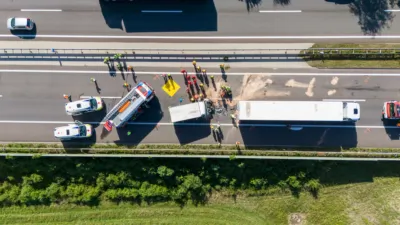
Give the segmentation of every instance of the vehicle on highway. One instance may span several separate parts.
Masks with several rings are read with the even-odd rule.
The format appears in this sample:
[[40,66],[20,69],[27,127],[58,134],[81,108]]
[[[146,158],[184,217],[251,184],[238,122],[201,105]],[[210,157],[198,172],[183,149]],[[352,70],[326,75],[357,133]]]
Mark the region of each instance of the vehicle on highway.
[[93,133],[93,129],[91,125],[89,124],[83,124],[83,123],[79,121],[75,121],[75,124],[69,124],[66,126],[58,127],[54,129],[54,136],[59,139],[62,140],[67,140],[76,139],[87,138],[91,137]]
[[99,111],[103,109],[103,102],[101,98],[99,97],[89,97],[91,98],[70,102],[66,103],[65,106],[65,110],[67,114],[68,115],[72,115],[74,116],[96,111]]
[[315,122],[313,121],[322,122],[342,122],[346,121],[355,122],[360,120],[360,105],[355,102],[325,101],[239,101],[237,109],[238,111],[238,120],[247,121],[306,121]]
[[[130,119],[134,120],[135,119],[144,112],[144,108],[150,108],[147,104],[153,99],[155,95],[155,91],[150,85],[145,82],[140,82],[137,86],[132,89],[105,117],[110,123],[105,124],[112,124],[116,127],[123,127]],[[104,127],[108,130],[110,130],[110,127]]]
[[14,18],[9,18],[7,21],[7,28],[10,30],[32,30],[34,26],[34,21],[29,18],[13,17]]
[[204,99],[204,101],[197,102],[181,105],[170,107],[169,108],[170,115],[171,119],[172,124],[173,123],[190,120],[195,119],[203,118],[205,119],[209,118],[213,110],[213,106],[211,101],[208,99]]
[[382,113],[382,120],[400,120],[400,101],[391,100],[384,103]]

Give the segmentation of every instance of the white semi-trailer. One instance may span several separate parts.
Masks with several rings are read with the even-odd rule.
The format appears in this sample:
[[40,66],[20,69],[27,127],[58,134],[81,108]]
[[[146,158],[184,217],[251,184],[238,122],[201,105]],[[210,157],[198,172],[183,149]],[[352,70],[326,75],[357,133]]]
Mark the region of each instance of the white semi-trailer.
[[360,105],[355,102],[325,101],[239,101],[237,108],[238,112],[237,118],[241,121],[304,121],[337,122],[351,121],[355,122],[360,119]]

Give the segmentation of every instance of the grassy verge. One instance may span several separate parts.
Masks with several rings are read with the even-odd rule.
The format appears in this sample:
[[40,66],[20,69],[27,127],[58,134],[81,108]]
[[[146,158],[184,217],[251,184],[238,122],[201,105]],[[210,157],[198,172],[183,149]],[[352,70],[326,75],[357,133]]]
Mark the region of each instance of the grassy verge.
[[[315,58],[306,56],[304,58],[310,66],[320,68],[400,68],[399,53],[398,51],[393,56],[392,51],[382,51],[382,53],[386,53],[388,55],[372,54],[367,58],[364,56],[360,56],[352,58],[352,55],[348,55],[353,59],[346,59],[349,57],[341,57],[335,54],[330,55],[328,51],[324,55],[324,60],[321,60],[319,57]],[[314,44],[311,48],[371,48],[400,48],[400,44]],[[352,53],[354,51],[349,49],[348,53]],[[302,51],[302,53],[306,53],[308,51]],[[346,51],[342,52],[346,54]]]
[[163,144],[158,144],[150,145],[148,144],[132,146],[111,144],[77,145],[65,147],[61,144],[32,143],[10,143],[0,145],[0,153],[17,153],[46,154],[134,154],[158,154],[173,155],[177,154],[184,155],[231,155],[260,156],[290,156],[294,157],[298,156],[315,157],[360,157],[383,158],[400,158],[400,148],[350,148],[346,149],[342,148],[308,148],[304,147],[292,148],[276,148],[270,147],[266,148],[258,147],[253,147],[245,148],[243,145],[239,150],[233,145],[185,145]]
[[0,209],[0,220],[4,224],[105,224],[211,224],[255,224],[284,224],[295,225],[288,219],[292,215],[301,215],[306,222],[311,225],[386,224],[398,224],[399,207],[398,196],[400,192],[400,183],[398,178],[377,178],[372,182],[368,182],[333,186],[324,188],[320,192],[320,196],[317,200],[308,194],[302,194],[298,197],[294,197],[289,194],[277,193],[268,196],[250,197],[237,196],[236,200],[219,195],[214,196],[205,206],[198,206],[188,205],[182,208],[172,203],[161,203],[152,205],[104,204],[95,208],[67,205],[43,207],[13,207]]

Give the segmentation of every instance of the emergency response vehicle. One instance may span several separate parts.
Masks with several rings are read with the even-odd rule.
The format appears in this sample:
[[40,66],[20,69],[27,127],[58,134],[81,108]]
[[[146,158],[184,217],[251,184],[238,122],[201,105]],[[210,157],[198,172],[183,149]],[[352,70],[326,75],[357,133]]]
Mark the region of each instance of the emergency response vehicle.
[[129,120],[133,120],[137,118],[140,114],[144,112],[144,108],[148,108],[150,106],[146,105],[154,98],[155,94],[153,88],[145,82],[140,82],[137,86],[132,89],[124,98],[122,98],[120,102],[112,109],[110,111],[103,120],[105,123],[105,128],[111,132],[112,126],[119,127],[123,127]]
[[65,110],[68,116],[69,115],[80,115],[86,113],[97,111],[99,111],[104,108],[103,107],[103,103],[101,98],[99,97],[90,97],[90,98],[77,101],[69,102],[65,104]]
[[79,121],[75,121],[75,124],[69,124],[66,126],[58,127],[54,129],[54,136],[59,139],[62,140],[67,140],[76,139],[87,138],[91,137],[93,133],[93,129],[91,125],[89,124],[83,124],[83,123]]
[[392,100],[384,103],[382,113],[382,120],[400,120],[400,102],[398,101]]
[[245,121],[288,121],[333,122],[343,122],[347,121],[352,122],[357,122],[360,118],[360,106],[357,102],[315,101],[239,101],[238,106],[238,119]]

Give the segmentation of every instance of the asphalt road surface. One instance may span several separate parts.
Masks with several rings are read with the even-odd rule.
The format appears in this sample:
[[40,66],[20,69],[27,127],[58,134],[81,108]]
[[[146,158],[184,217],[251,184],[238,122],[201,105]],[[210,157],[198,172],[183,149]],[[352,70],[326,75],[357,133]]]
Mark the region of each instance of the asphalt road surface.
[[[175,126],[170,123],[168,106],[178,105],[180,96],[184,99],[183,103],[188,103],[183,76],[175,74],[174,79],[181,87],[173,97],[169,97],[161,88],[164,82],[159,75],[168,69],[159,68],[136,68],[136,81],[146,81],[155,89],[157,98],[152,101],[150,109],[130,125],[114,131],[106,136],[102,136],[102,125],[96,125],[96,137],[89,141],[124,143],[216,143],[216,139],[221,139],[222,143],[233,144],[238,141],[246,145],[281,146],[310,146],[351,147],[399,147],[399,128],[384,126],[380,120],[383,101],[399,98],[398,78],[400,71],[392,71],[392,76],[378,74],[388,72],[383,70],[373,71],[375,75],[367,76],[339,75],[343,73],[364,73],[368,70],[277,70],[286,74],[269,76],[251,75],[253,71],[232,70],[227,73],[227,80],[234,92],[234,100],[248,99],[252,96],[258,99],[279,100],[303,100],[350,99],[359,101],[361,108],[361,120],[354,126],[347,124],[302,124],[303,129],[299,131],[290,130],[283,124],[262,123],[257,125],[243,124],[236,129],[229,117],[234,104],[228,102],[226,109],[221,106],[211,123],[221,122],[222,136],[216,137],[210,130],[209,124],[199,121],[195,123]],[[55,73],[60,67],[41,67],[42,72],[11,72],[13,67],[0,67],[0,133],[0,141],[57,142],[53,135],[53,128],[71,122],[76,119],[85,122],[99,122],[113,105],[127,92],[123,87],[123,78],[119,72],[115,77],[108,74],[105,68],[87,68],[77,72],[65,73],[67,72]],[[66,100],[62,98],[62,94],[71,94],[73,100],[92,95],[105,97],[106,110],[81,117],[73,118],[65,114],[64,107]],[[211,98],[216,98],[216,93],[210,83],[207,94]],[[133,75],[125,73],[124,78],[134,86]],[[94,84],[90,82],[90,77],[96,78],[100,89],[99,94]],[[36,67],[18,67],[18,69],[33,69]],[[339,76],[323,75],[327,73],[337,73]],[[217,87],[222,77],[216,76]],[[77,68],[66,68],[62,71],[72,71]],[[300,72],[304,74],[300,76],[295,74]],[[101,71],[92,73],[87,71]]]
[[[6,34],[10,34],[6,27],[7,18],[16,16],[29,17],[36,21],[37,26],[31,34],[37,34],[38,39],[43,35],[53,35],[46,39],[74,39],[67,35],[96,36],[104,38],[111,38],[105,36],[136,36],[140,35],[151,36],[161,35],[184,36],[279,36],[278,38],[265,40],[271,42],[299,42],[298,36],[323,36],[325,37],[300,39],[304,42],[332,41],[332,36],[336,36],[335,41],[348,41],[352,38],[342,36],[373,35],[400,35],[400,24],[396,14],[400,12],[386,10],[394,10],[384,1],[376,1],[368,5],[368,1],[354,0],[344,0],[316,1],[312,0],[294,1],[275,1],[282,4],[274,4],[270,1],[248,0],[170,0],[166,1],[156,0],[138,0],[126,3],[104,3],[99,0],[39,0],[35,1],[28,0],[6,1],[1,2],[0,19],[5,24],[0,27],[0,34],[4,34],[1,38],[9,38]],[[398,38],[385,40],[395,42]],[[194,41],[172,39],[171,41]],[[281,36],[290,37],[282,40]],[[253,39],[254,43],[261,40]],[[375,41],[371,38],[366,41]],[[116,41],[122,39],[116,37]],[[203,41],[213,41],[208,39]]]

